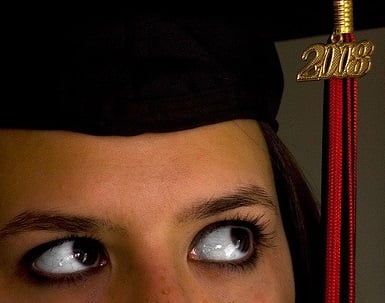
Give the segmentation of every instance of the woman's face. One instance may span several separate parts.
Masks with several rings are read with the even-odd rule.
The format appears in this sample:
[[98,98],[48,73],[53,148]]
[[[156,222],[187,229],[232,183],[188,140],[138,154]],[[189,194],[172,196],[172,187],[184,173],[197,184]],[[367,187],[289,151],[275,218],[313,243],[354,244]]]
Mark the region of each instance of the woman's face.
[[281,220],[268,152],[261,132],[256,123],[248,120],[238,120],[189,130],[164,134],[148,134],[130,137],[99,137],[60,131],[0,130],[0,297],[7,302],[271,302],[294,303],[294,283],[290,255]]

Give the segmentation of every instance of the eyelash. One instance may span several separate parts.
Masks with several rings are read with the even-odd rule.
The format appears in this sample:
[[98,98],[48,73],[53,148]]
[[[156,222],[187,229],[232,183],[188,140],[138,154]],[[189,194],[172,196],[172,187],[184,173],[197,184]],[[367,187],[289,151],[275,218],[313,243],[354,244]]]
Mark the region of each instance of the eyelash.
[[[245,262],[202,262],[190,260],[195,263],[199,263],[200,266],[208,268],[214,268],[222,270],[226,270],[232,272],[243,272],[254,269],[257,264],[257,262],[261,256],[261,248],[273,247],[274,232],[267,232],[267,226],[270,220],[266,219],[265,220],[263,215],[251,215],[237,214],[232,217],[228,217],[223,220],[215,222],[205,227],[193,238],[196,239],[201,235],[208,231],[211,231],[222,226],[231,225],[236,225],[250,228],[251,232],[252,232],[254,249],[253,254]],[[192,247],[196,244],[197,240],[193,240],[191,247]]]
[[[269,220],[265,219],[263,215],[255,216],[236,214],[235,216],[227,217],[220,221],[215,222],[205,227],[196,235],[194,239],[198,239],[204,232],[211,231],[222,226],[231,225],[243,226],[250,229],[253,239],[254,250],[251,256],[246,260],[242,262],[207,262],[191,261],[199,264],[204,267],[230,271],[231,272],[242,272],[252,270],[257,264],[257,262],[261,255],[261,247],[271,247],[274,233],[266,231]],[[19,272],[24,278],[31,282],[40,284],[55,285],[76,285],[91,276],[97,273],[104,268],[96,267],[88,270],[70,274],[65,274],[61,276],[52,275],[52,277],[45,276],[33,271],[32,266],[34,260],[50,248],[57,246],[67,241],[72,241],[82,239],[90,240],[100,244],[102,248],[101,240],[89,235],[82,236],[76,235],[71,235],[67,237],[56,239],[38,246],[26,253],[22,259]],[[107,252],[103,249],[103,253],[107,260],[107,265],[109,261]],[[193,240],[191,247],[193,247],[197,240]]]
[[99,244],[103,250],[103,254],[109,264],[109,258],[107,253],[101,243],[101,240],[93,236],[87,235],[71,235],[63,238],[58,238],[40,245],[27,252],[23,257],[20,263],[18,272],[21,277],[33,283],[51,285],[57,285],[61,286],[66,285],[72,286],[82,282],[89,277],[93,275],[97,274],[98,271],[102,270],[104,266],[92,268],[88,270],[70,274],[65,274],[56,276],[52,275],[51,277],[45,276],[33,271],[32,265],[36,258],[43,254],[43,253],[49,249],[64,243],[68,241],[72,241],[82,239],[94,241],[94,242]]

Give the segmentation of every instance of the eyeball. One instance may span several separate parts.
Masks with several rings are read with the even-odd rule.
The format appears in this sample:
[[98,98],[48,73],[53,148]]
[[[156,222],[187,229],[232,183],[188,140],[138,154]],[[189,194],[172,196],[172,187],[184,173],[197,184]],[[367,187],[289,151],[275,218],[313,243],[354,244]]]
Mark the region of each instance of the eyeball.
[[220,262],[227,263],[225,262],[237,263],[249,259],[255,252],[253,232],[247,226],[227,225],[223,225],[221,226],[215,227],[201,233],[197,237],[194,241],[194,245],[189,254],[189,259],[206,262]]
[[44,277],[49,277],[70,275],[87,272],[107,264],[108,259],[101,243],[96,240],[82,237],[78,238],[73,238],[55,241],[43,244],[35,248],[29,253],[27,255],[26,259],[30,261],[30,270],[33,274]]

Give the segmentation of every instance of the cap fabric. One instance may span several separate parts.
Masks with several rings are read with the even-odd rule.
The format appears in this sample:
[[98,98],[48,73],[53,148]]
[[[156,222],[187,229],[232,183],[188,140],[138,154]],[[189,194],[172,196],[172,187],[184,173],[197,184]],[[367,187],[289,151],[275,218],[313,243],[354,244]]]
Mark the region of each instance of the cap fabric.
[[278,56],[273,43],[263,34],[263,30],[254,18],[231,16],[177,16],[152,14],[109,18],[89,17],[76,20],[56,18],[49,20],[15,20],[7,42],[5,61],[7,68],[2,70],[7,79],[6,88],[9,92],[1,107],[0,128],[60,129],[99,135],[134,135],[146,132],[169,132],[239,118],[250,118],[265,121],[277,129],[276,117],[283,89],[283,77]]

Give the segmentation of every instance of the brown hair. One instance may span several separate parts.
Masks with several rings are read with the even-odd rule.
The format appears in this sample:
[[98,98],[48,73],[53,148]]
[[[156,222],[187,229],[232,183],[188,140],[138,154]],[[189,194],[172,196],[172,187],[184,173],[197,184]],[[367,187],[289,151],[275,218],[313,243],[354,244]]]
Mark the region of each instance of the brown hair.
[[261,128],[267,143],[272,163],[276,187],[279,201],[279,205],[286,235],[290,249],[295,279],[296,297],[296,303],[300,303],[317,302],[322,300],[322,271],[320,270],[322,251],[322,243],[320,223],[320,213],[318,205],[311,192],[304,176],[291,153],[286,147],[276,133],[268,124],[261,122]]

